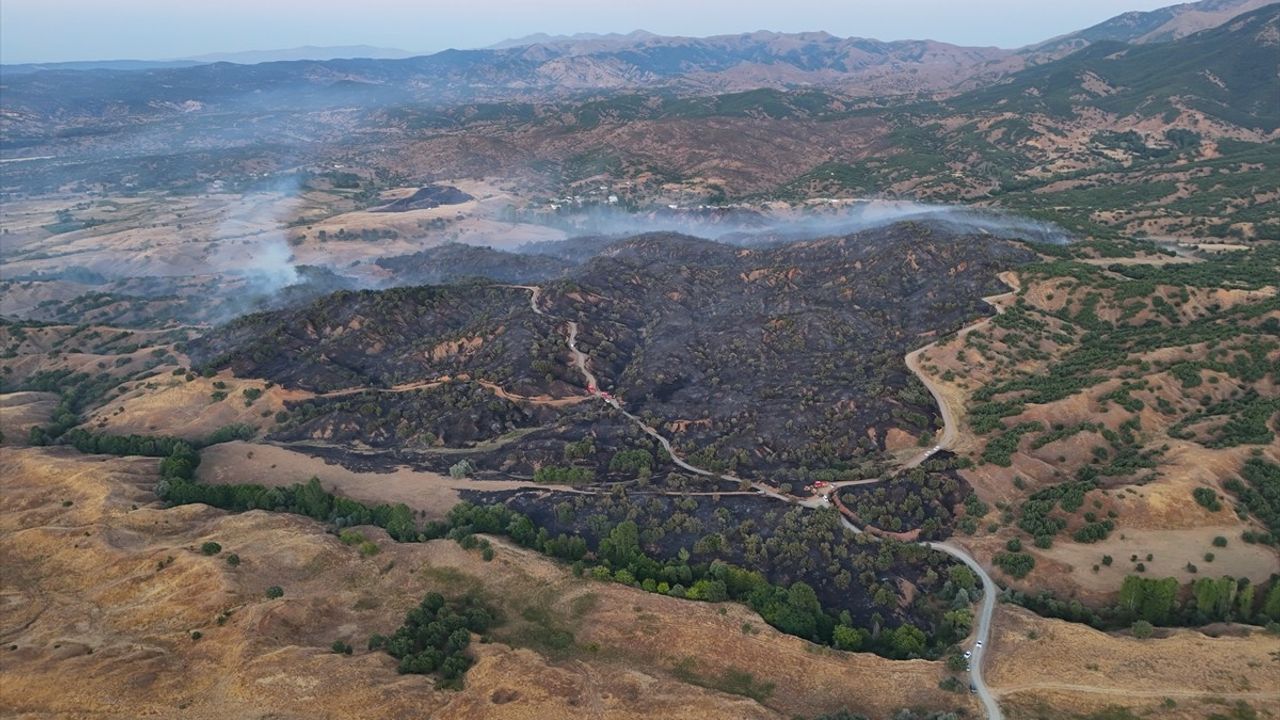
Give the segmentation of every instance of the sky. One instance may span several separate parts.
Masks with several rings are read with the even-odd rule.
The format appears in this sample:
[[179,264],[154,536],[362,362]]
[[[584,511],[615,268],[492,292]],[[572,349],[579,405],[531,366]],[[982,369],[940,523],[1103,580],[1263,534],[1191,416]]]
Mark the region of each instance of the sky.
[[0,61],[8,63],[119,59],[171,59],[220,52],[290,48],[299,46],[369,45],[429,53],[448,48],[475,48],[534,33],[621,32],[643,29],[661,34],[698,36],[769,30],[788,32],[824,30],[836,35],[882,39],[930,39],[965,45],[1017,47],[1092,25],[1127,10],[1147,10],[1170,4],[1175,0],[884,0],[193,0],[0,0]]

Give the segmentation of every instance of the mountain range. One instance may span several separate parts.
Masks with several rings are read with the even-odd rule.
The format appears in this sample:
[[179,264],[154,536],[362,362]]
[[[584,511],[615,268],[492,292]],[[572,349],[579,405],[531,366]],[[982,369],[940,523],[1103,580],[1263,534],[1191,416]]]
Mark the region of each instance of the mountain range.
[[[29,192],[64,187],[203,187],[214,178],[296,172],[300,165],[365,163],[390,176],[431,180],[501,175],[555,196],[617,182],[661,194],[673,187],[717,203],[745,198],[888,197],[997,204],[1060,219],[1061,193],[1096,211],[1086,231],[1101,232],[1104,225],[1136,232],[1186,233],[1200,223],[1268,236],[1280,230],[1265,209],[1270,190],[1248,169],[1274,162],[1280,130],[1280,109],[1275,101],[1280,53],[1280,2],[1232,15],[1257,0],[1206,1],[1117,19],[1056,42],[1084,46],[1053,61],[1051,46],[1021,51],[959,47],[928,41],[886,42],[841,38],[824,33],[763,33],[705,38],[666,38],[638,32],[627,36],[536,38],[534,44],[406,58],[206,65],[150,70],[49,71],[5,76],[0,145],[15,154],[57,157],[56,162],[7,164],[3,191]],[[1228,16],[1231,21],[1175,39],[1157,41]],[[1132,188],[1129,195],[1102,190],[1113,185]]]
[[[1206,0],[1147,12],[1126,13],[1098,25],[1019,50],[962,46],[929,40],[882,41],[864,38],[840,38],[824,32],[787,33],[759,32],[698,38],[661,36],[642,31],[622,34],[531,35],[478,50],[450,50],[417,57],[406,51],[365,46],[296,48],[285,50],[220,53],[160,63],[130,61],[4,66],[7,75],[84,70],[139,73],[112,79],[110,86],[119,90],[103,95],[99,79],[49,76],[33,84],[55,83],[79,98],[125,103],[142,87],[159,86],[144,102],[215,103],[242,90],[260,92],[321,86],[337,90],[344,103],[389,100],[438,101],[503,100],[522,97],[564,97],[595,91],[663,88],[681,92],[719,93],[761,88],[821,87],[857,97],[911,94],[945,94],[990,83],[1026,67],[1058,59],[1100,40],[1142,44],[1181,38],[1268,4],[1265,0]],[[24,81],[10,77],[19,105],[24,97]],[[249,67],[222,67],[227,63]]]

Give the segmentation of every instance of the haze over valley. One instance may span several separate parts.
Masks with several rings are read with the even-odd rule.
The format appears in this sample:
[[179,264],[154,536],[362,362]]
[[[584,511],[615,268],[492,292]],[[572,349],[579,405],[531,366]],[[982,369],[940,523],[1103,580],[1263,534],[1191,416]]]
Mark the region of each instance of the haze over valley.
[[[645,16],[671,33],[530,26],[508,40],[426,54],[390,49],[434,47],[435,27],[417,39],[367,33],[369,17],[319,43],[281,26],[275,51],[241,50],[264,29],[215,48],[142,33],[136,53],[91,59],[40,33],[36,6],[11,8],[5,24],[28,23],[20,60],[0,69],[0,707],[14,717],[804,718],[808,720],[1257,720],[1280,715],[1280,30],[1280,4],[1258,0],[1204,0],[1129,11],[1081,29],[1067,24],[1020,48],[784,31],[706,34],[707,14]],[[1001,38],[1046,26],[1057,16],[1027,5]],[[905,22],[905,9],[875,8],[867,24]],[[848,28],[846,10],[804,24]],[[739,22],[777,16],[748,2]],[[303,24],[314,29],[336,9],[323,4]]]

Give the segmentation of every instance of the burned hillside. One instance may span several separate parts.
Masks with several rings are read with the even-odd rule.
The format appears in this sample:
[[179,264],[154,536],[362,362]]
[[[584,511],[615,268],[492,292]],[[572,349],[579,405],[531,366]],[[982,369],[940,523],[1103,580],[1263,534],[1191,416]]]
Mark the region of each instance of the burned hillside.
[[263,378],[284,386],[315,392],[391,387],[465,376],[498,384],[510,392],[527,395],[570,391],[566,381],[573,377],[562,359],[567,352],[553,319],[533,313],[527,290],[498,286],[462,285],[401,288],[382,291],[338,292],[301,308],[259,313],[240,318],[208,334],[187,348],[195,366],[232,369],[237,375]]
[[[196,366],[263,379],[320,396],[292,403],[274,432],[277,439],[429,453],[433,447],[472,447],[504,436],[500,457],[480,452],[475,468],[573,484],[634,476],[612,467],[614,455],[648,446],[595,432],[607,412],[590,394],[567,343],[570,320],[578,326],[578,346],[603,388],[673,441],[680,456],[700,467],[793,488],[816,479],[856,479],[879,474],[883,452],[928,441],[937,424],[935,403],[902,362],[903,353],[984,313],[983,297],[1001,289],[995,273],[1034,256],[1016,243],[929,224],[905,223],[874,231],[754,250],[676,234],[648,234],[614,244],[561,279],[543,285],[535,304],[531,289],[475,283],[334,294],[303,308],[250,315],[214,331],[187,348]],[[574,456],[569,446],[598,441],[600,446]],[[663,452],[642,464],[655,469],[667,461]],[[439,468],[448,458],[421,461]]]
[[550,313],[578,320],[580,347],[589,355],[602,386],[621,397],[629,409],[654,421],[696,464],[751,476],[802,478],[812,471],[850,469],[895,441],[908,443],[934,430],[936,409],[930,395],[910,378],[902,354],[988,311],[981,299],[1002,289],[996,273],[1035,256],[1018,244],[985,235],[958,234],[931,224],[905,223],[878,230],[767,249],[746,249],[678,235],[651,234],[614,246],[565,281],[551,285],[546,292]]

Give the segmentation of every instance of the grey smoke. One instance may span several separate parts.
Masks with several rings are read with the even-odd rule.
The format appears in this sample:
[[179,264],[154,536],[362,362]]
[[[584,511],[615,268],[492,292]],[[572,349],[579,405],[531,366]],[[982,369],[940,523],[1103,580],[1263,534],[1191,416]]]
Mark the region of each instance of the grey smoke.
[[253,189],[246,197],[254,192],[283,196],[286,202],[274,204],[277,209],[272,218],[275,227],[262,234],[235,238],[235,224],[241,222],[254,222],[253,205],[232,214],[222,222],[216,234],[219,238],[231,236],[222,249],[223,260],[235,268],[231,273],[244,279],[249,293],[255,295],[273,295],[286,287],[298,283],[300,278],[286,234],[289,220],[293,217],[293,206],[301,192],[301,182],[296,174],[274,178],[268,183]]
[[605,206],[596,206],[554,214],[530,215],[523,219],[557,228],[571,235],[597,235],[622,237],[649,232],[676,232],[739,245],[777,244],[821,237],[845,235],[909,221],[943,224],[961,232],[982,233],[1054,244],[1071,242],[1072,235],[1057,225],[997,210],[885,200],[858,200],[797,208],[759,210],[737,207],[664,208],[636,213]]

